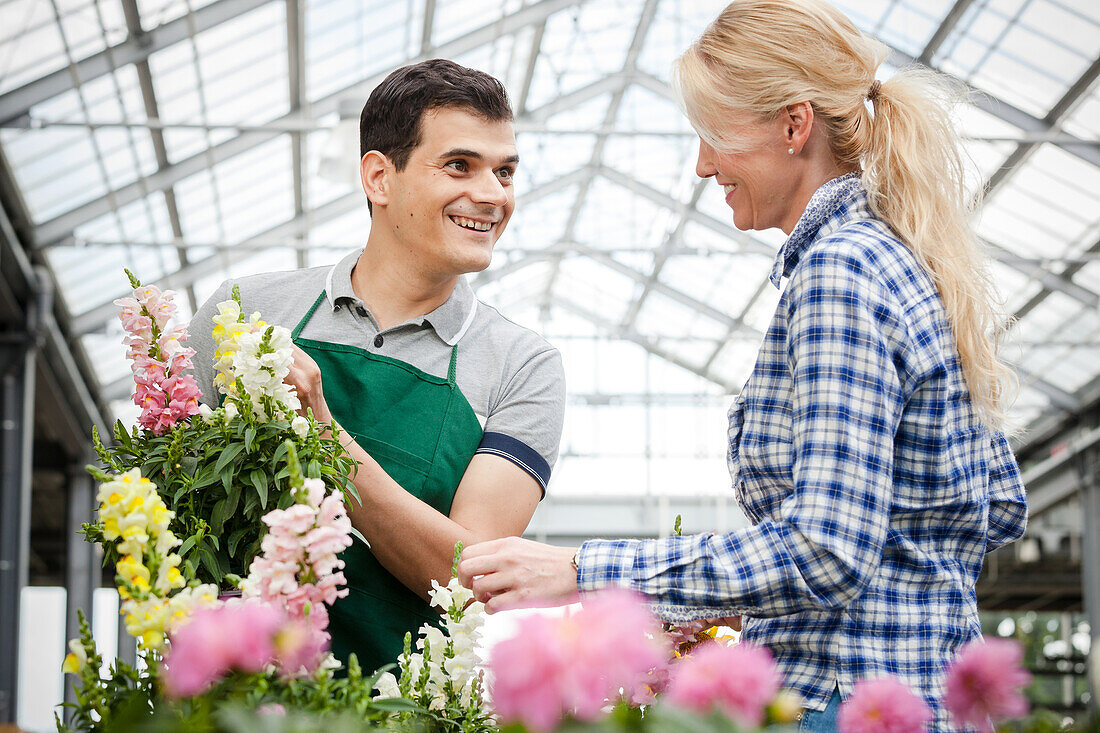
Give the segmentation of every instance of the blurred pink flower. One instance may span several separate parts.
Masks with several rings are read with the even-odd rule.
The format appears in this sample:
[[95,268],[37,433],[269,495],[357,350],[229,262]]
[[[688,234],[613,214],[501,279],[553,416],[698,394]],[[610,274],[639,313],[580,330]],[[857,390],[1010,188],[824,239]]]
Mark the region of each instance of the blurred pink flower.
[[329,646],[329,634],[308,621],[295,619],[291,619],[279,630],[274,639],[277,665],[283,673],[291,676],[296,675],[303,669],[308,672],[316,668]]
[[925,730],[932,717],[932,710],[925,701],[899,680],[887,677],[873,680],[862,680],[856,683],[849,699],[842,704],[837,721],[837,728],[840,733],[918,733]]
[[656,621],[636,594],[621,589],[611,589],[590,596],[579,611],[562,617],[530,616],[521,620],[516,635],[494,645],[488,665],[493,675],[492,695],[497,712],[504,721],[519,721],[540,733],[554,729],[563,715],[570,715],[581,720],[593,720],[600,715],[607,701],[616,699],[622,694],[630,700],[645,682],[651,669],[661,666],[667,656],[667,645]]
[[1011,640],[993,638],[973,641],[963,646],[947,671],[944,704],[954,717],[956,724],[974,726],[983,731],[994,731],[994,723],[1005,719],[1021,717],[1027,714],[1030,705],[1021,690],[1030,683],[1031,675],[1021,667],[1023,650],[1020,644]]
[[275,635],[285,621],[284,615],[277,609],[266,603],[247,602],[199,610],[182,626],[170,636],[171,648],[164,660],[163,677],[167,693],[174,698],[198,695],[232,669],[250,672],[260,671],[276,657]]
[[778,669],[771,654],[766,648],[746,645],[703,644],[672,667],[666,698],[671,703],[699,712],[707,712],[716,708],[744,727],[756,727],[763,721],[765,708],[778,693],[780,684]]

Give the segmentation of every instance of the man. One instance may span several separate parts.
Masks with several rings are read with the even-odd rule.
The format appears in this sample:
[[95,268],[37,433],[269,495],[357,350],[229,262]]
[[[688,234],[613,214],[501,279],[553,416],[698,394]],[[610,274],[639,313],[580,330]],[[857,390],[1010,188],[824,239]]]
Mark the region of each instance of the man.
[[[296,361],[286,381],[296,386],[300,400],[321,421],[335,420],[352,439],[347,446],[360,465],[354,478],[362,503],[348,507],[352,522],[371,544],[369,549],[357,541],[343,556],[350,592],[330,613],[334,653],[343,660],[353,651],[366,671],[397,659],[405,633],[440,618],[425,602],[432,580],[447,584],[455,545],[521,534],[544,491],[557,454],[564,410],[564,377],[559,353],[537,335],[510,322],[477,299],[462,275],[485,269],[514,208],[513,177],[518,161],[509,103],[501,83],[490,76],[438,58],[396,70],[370,96],[361,114],[361,178],[373,219],[365,248],[330,267],[259,275],[238,280],[245,313],[258,309],[267,322],[293,328]],[[217,303],[228,298],[234,281],[228,281],[197,311],[192,329],[196,371],[209,401],[213,395],[211,320]]]

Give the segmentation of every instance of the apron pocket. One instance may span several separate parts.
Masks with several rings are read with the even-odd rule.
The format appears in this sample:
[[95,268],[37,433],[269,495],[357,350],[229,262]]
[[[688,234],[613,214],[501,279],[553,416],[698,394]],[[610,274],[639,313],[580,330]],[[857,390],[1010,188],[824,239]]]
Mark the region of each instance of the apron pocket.
[[399,484],[411,493],[418,493],[432,467],[431,461],[390,444],[361,434],[351,433],[361,447],[376,460],[383,469]]

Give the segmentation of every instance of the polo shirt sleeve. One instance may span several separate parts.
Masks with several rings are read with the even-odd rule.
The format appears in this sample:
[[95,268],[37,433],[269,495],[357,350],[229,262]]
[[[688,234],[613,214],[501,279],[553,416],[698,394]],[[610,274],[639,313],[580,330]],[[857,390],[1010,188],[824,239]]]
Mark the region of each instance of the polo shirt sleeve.
[[504,386],[499,399],[486,418],[483,438],[476,453],[497,455],[513,462],[537,480],[544,496],[552,468],[557,459],[564,416],[565,392],[564,370],[559,352],[552,347],[540,351],[525,362],[511,377]]
[[231,283],[225,280],[218,288],[196,311],[188,326],[188,340],[186,345],[195,350],[192,360],[195,379],[202,393],[201,402],[212,407],[217,407],[219,394],[213,384],[214,372],[213,362],[216,346],[212,334],[214,327],[213,316],[217,314],[217,304],[231,298]]

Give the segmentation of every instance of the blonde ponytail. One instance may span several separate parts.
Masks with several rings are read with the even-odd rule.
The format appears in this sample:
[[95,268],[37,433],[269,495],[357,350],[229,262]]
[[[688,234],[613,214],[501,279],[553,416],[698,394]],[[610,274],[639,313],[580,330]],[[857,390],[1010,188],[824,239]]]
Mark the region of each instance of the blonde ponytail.
[[861,33],[843,14],[821,0],[734,0],[678,60],[674,80],[687,114],[703,139],[718,151],[734,152],[746,142],[723,137],[722,118],[730,112],[746,112],[768,120],[790,105],[809,100],[824,130],[836,162],[843,167],[862,168],[862,180],[872,209],[912,251],[934,281],[946,311],[972,401],[981,419],[990,427],[1001,428],[1005,415],[1004,402],[1015,375],[1011,368],[997,357],[997,344],[1005,324],[994,306],[995,293],[980,244],[968,221],[974,200],[967,191],[958,138],[948,112],[959,96],[943,77],[923,68],[907,68],[875,86],[875,71],[886,56],[885,46]]

